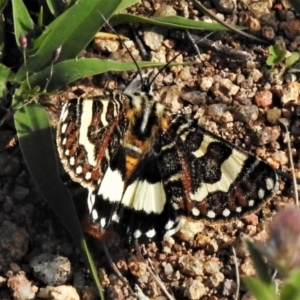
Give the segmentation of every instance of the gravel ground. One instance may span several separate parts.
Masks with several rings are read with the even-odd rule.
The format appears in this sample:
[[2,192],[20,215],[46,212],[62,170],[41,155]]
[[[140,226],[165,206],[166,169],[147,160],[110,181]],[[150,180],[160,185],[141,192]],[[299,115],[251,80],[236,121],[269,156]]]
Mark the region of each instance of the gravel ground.
[[[233,0],[222,1],[214,0],[203,3],[229,24],[247,26],[250,33],[264,38],[265,44],[252,41],[232,32],[214,34],[209,37],[217,46],[214,52],[206,48],[197,54],[194,47],[188,48],[189,40],[174,30],[149,26],[136,28],[137,36],[145,43],[148,60],[166,62],[179,52],[183,51],[176,61],[193,61],[193,65],[171,67],[157,76],[154,86],[159,97],[174,112],[182,108],[202,126],[257,156],[275,168],[290,174],[285,133],[280,126],[278,119],[285,118],[289,125],[296,177],[300,178],[299,142],[300,130],[299,74],[291,74],[282,62],[271,68],[266,66],[269,45],[277,43],[290,52],[299,52],[300,42],[300,21],[287,1],[240,1],[236,8]],[[294,202],[290,180],[281,178],[279,191],[269,203],[258,213],[249,215],[236,222],[209,226],[200,222],[187,224],[177,235],[157,244],[153,243],[141,247],[142,260],[134,249],[120,246],[118,239],[109,241],[108,248],[112,259],[129,284],[124,284],[110,268],[99,242],[89,238],[87,240],[93,254],[106,295],[106,299],[167,299],[159,284],[150,273],[147,263],[175,299],[207,299],[212,300],[233,299],[237,289],[234,257],[231,247],[235,248],[240,276],[253,275],[254,270],[240,238],[246,234],[257,240],[264,240],[267,236],[266,225],[281,205]],[[0,206],[0,299],[98,299],[97,293],[79,252],[57,218],[40,196],[30,176],[20,150],[12,124],[8,122],[0,127]],[[173,13],[194,19],[204,19],[189,1],[149,1],[133,8],[128,12],[146,15]],[[82,81],[76,85],[89,94],[124,88],[134,74],[120,74],[110,73]],[[130,61],[129,55],[117,41],[96,39],[84,55]],[[80,215],[84,210],[86,193],[83,189],[67,180]],[[132,42],[127,43],[134,58],[140,59],[141,50]],[[242,284],[239,293],[242,300],[250,299]],[[116,30],[128,37],[131,29],[124,26]],[[72,93],[73,87],[57,98],[62,101]],[[57,113],[50,116],[56,121]],[[137,295],[131,293],[138,288]]]

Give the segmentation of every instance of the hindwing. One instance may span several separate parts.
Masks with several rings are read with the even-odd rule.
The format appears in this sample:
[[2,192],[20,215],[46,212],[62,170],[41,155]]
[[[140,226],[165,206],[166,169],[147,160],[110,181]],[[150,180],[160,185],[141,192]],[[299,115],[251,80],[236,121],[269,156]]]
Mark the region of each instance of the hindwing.
[[[164,237],[173,235],[181,226],[184,221],[179,218],[176,210],[172,207],[171,202],[167,199],[159,168],[159,163],[157,155],[153,151],[147,153],[139,162],[129,179],[125,182],[125,169],[121,167],[124,166],[125,155],[124,151],[120,149],[116,154],[115,159],[111,160],[111,165],[105,174],[99,188],[95,194],[95,202],[92,212],[94,222],[100,223],[101,228],[107,229],[111,224],[115,231],[129,243],[136,239],[141,243],[145,243],[151,240],[160,240]],[[118,160],[118,164],[114,164],[114,160]],[[120,183],[124,184],[123,188]],[[119,163],[122,159],[123,163]]]

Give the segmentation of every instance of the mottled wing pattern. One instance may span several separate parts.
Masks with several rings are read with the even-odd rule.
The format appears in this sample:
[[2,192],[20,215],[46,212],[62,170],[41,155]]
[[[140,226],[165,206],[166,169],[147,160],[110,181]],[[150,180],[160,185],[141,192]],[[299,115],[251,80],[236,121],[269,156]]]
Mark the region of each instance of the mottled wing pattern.
[[[134,172],[126,182],[124,192],[116,187],[122,182],[119,178],[124,178],[125,172],[124,164],[125,156],[124,149],[120,148],[114,159],[112,159],[110,169],[105,175],[97,193],[92,213],[97,216],[95,221],[100,223],[101,228],[113,227],[120,237],[130,243],[135,239],[142,243],[146,243],[152,240],[162,240],[164,237],[173,235],[181,226],[184,221],[178,217],[177,211],[172,207],[171,202],[167,200],[158,165],[159,164],[157,155],[153,152],[149,152],[141,159]],[[112,181],[116,188],[113,192]]]
[[122,95],[117,93],[90,99],[78,98],[72,99],[65,104],[62,110],[60,121],[57,131],[57,144],[60,157],[65,169],[74,181],[78,182],[83,186],[92,190],[96,189],[103,175],[106,171],[111,157],[112,157],[122,141],[127,122],[123,107]]
[[172,116],[165,107],[148,94],[136,93],[130,95],[114,94],[107,98],[79,99],[72,99],[64,106],[57,135],[57,139],[60,156],[66,170],[73,179],[89,189],[88,203],[93,236],[101,236],[96,233],[112,228],[124,239],[130,242],[137,240],[141,243],[146,243],[152,240],[160,240],[175,233],[182,225],[184,221],[183,216],[196,220],[204,220],[215,222],[237,218],[251,211],[255,211],[270,198],[278,186],[276,173],[270,166],[226,141],[198,126],[195,121],[186,119],[182,114]]
[[221,221],[240,217],[246,213],[256,210],[271,197],[278,187],[276,172],[268,165],[230,143],[198,126],[194,121],[188,121],[182,115],[177,115],[172,122],[167,132],[161,138],[160,169],[165,188],[166,195],[173,207],[180,214],[196,220]]

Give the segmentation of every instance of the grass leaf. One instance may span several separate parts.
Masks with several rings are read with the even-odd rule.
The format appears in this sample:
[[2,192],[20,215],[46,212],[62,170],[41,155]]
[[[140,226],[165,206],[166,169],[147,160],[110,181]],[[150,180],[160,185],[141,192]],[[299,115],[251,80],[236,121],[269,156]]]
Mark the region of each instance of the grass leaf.
[[217,23],[210,23],[201,21],[197,21],[178,16],[153,17],[149,18],[138,16],[130,14],[119,14],[114,16],[110,19],[111,24],[115,25],[123,23],[129,23],[150,24],[174,28],[184,29],[207,30],[216,31],[229,30],[225,27]]
[[243,280],[246,286],[252,295],[258,300],[277,300],[278,298],[276,294],[276,292],[274,284],[270,283],[266,283],[257,278],[251,277],[244,277]]
[[[64,226],[69,232],[77,246],[82,250],[86,260],[90,267],[94,279],[100,293],[101,299],[104,299],[103,292],[97,274],[96,270],[86,245],[71,195],[62,182],[59,176],[57,163],[56,152],[54,148],[53,139],[46,112],[44,108],[38,104],[32,103],[21,108],[16,111],[14,117],[15,125],[19,139],[20,146],[25,160],[31,175],[43,197],[54,211]],[[21,103],[20,99],[14,98],[14,107],[17,103]]]
[[110,1],[102,0],[78,0],[78,2],[67,10],[50,24],[41,36],[35,42],[34,47],[37,51],[34,55],[29,58],[27,63],[27,67],[23,65],[19,70],[16,77],[16,81],[20,83],[25,79],[27,69],[30,75],[31,74],[39,71],[50,65],[52,54],[59,46],[62,46],[62,51],[58,61],[61,61],[74,58],[84,49],[99,29],[103,26],[104,22],[99,13],[100,11],[104,17],[108,19],[114,12],[121,0]]
[[[132,62],[121,62],[97,59],[92,57],[91,59],[67,60],[54,65],[53,76],[48,86],[47,92],[52,92],[57,90],[63,86],[76,80],[82,78],[111,71],[136,71],[136,65]],[[31,86],[34,87],[39,86],[42,90],[45,86],[46,82],[49,78],[50,68],[47,68],[42,71],[34,74],[29,78]],[[157,67],[165,65],[165,63],[151,62],[142,61],[137,64],[142,68],[153,67]],[[26,89],[26,83],[22,83],[22,88]],[[171,65],[184,65],[181,63],[175,63]]]
[[20,46],[19,39],[19,38],[22,34],[26,36],[28,40],[28,44],[30,42],[30,38],[34,38],[34,32],[33,32],[35,27],[34,23],[30,16],[28,11],[22,0],[12,0],[13,15],[14,25],[14,33],[17,45]]

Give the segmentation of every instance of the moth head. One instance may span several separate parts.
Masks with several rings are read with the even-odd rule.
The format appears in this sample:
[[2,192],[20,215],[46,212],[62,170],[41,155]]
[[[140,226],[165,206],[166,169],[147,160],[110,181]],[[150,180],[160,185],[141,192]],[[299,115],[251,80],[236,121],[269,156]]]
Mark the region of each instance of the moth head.
[[126,116],[129,123],[129,128],[134,135],[140,140],[147,139],[152,137],[160,131],[165,131],[168,127],[170,115],[168,111],[165,106],[155,99],[155,97],[149,94],[141,93],[135,93],[134,95],[128,96],[127,102],[128,102],[127,108],[127,112]]

